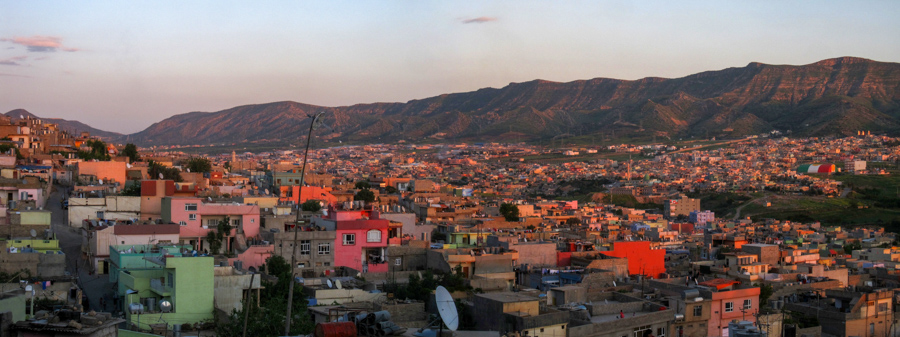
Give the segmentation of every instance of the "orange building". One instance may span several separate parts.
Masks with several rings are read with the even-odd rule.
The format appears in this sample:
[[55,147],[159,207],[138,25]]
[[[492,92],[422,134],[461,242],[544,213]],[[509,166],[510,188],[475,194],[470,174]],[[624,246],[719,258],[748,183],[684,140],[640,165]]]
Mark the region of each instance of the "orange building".
[[337,198],[329,192],[332,190],[329,188],[324,188],[316,186],[305,186],[300,192],[300,186],[280,186],[279,189],[280,194],[279,201],[282,202],[292,202],[298,204],[311,200],[318,200],[327,202],[329,205],[333,205],[337,203]]
[[118,182],[124,184],[126,180],[127,163],[123,162],[109,161],[100,161],[92,162],[78,162],[78,175],[84,175],[95,176],[98,180],[102,180],[106,183]]
[[666,273],[665,264],[665,255],[666,251],[663,249],[651,249],[650,241],[624,241],[613,243],[613,250],[600,253],[611,257],[626,258],[628,262],[629,275],[644,275],[657,278]]

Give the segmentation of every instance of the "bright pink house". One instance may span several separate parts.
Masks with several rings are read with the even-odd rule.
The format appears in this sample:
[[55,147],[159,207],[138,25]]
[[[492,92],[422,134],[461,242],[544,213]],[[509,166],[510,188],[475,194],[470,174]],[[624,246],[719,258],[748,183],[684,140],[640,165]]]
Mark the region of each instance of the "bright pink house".
[[204,244],[205,237],[211,229],[215,229],[219,221],[223,220],[227,217],[230,221],[233,228],[225,245],[223,245],[225,249],[230,249],[236,244],[240,247],[245,243],[235,241],[235,236],[247,238],[258,237],[260,225],[260,213],[258,205],[248,205],[236,203],[204,203],[202,198],[184,197],[164,197],[161,203],[161,217],[164,222],[169,222],[181,225],[180,230],[180,238],[182,243],[191,244],[200,252],[207,248]]
[[334,221],[336,234],[334,246],[334,262],[336,266],[343,266],[364,272],[389,272],[386,250],[392,239],[398,240],[400,223],[393,223],[389,220],[378,218],[379,213],[366,210],[337,210],[330,208],[326,220]]

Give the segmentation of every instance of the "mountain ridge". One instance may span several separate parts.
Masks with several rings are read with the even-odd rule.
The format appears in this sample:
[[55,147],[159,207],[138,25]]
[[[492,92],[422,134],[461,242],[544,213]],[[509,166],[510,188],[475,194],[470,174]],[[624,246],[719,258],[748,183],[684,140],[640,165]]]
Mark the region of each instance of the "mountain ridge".
[[849,135],[861,130],[897,134],[900,130],[900,63],[880,62],[858,57],[839,57],[802,65],[776,65],[752,62],[745,66],[706,71],[676,78],[649,77],[633,80],[624,80],[600,77],[566,82],[557,82],[540,79],[509,84],[501,88],[482,88],[467,92],[450,93],[402,102],[378,102],[329,107],[286,101],[242,105],[214,112],[196,111],[170,116],[134,134],[118,136],[115,140],[133,142],[140,145],[204,145],[246,142],[297,142],[306,136],[310,115],[319,111],[329,112],[323,118],[330,128],[316,133],[318,138],[363,143],[406,141],[543,141],[563,138],[608,139],[654,136],[683,137],[738,136],[789,130],[799,135]]

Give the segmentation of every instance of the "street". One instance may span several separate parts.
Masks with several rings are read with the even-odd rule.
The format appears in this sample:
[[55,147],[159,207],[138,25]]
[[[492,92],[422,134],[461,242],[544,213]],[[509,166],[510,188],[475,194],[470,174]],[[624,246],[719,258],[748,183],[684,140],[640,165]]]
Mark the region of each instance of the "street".
[[61,201],[63,197],[64,186],[54,185],[44,209],[51,211],[51,227],[60,243],[60,247],[66,256],[66,269],[69,274],[77,276],[77,284],[84,291],[84,295],[89,299],[89,309],[101,311],[108,311],[113,309],[111,298],[107,297],[105,310],[100,310],[100,295],[111,294],[113,285],[108,282],[108,275],[96,275],[92,273],[90,265],[84,258],[82,254],[82,244],[84,240],[80,231],[68,226],[67,221],[67,211],[61,208]]

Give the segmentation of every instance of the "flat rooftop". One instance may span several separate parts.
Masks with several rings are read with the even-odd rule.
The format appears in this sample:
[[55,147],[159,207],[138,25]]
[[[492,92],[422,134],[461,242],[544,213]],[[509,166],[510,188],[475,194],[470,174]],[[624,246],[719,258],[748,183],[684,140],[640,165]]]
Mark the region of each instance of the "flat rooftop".
[[[604,323],[621,319],[619,313],[614,314],[598,315],[591,317],[591,322],[596,324],[599,323]],[[641,311],[639,312],[624,313],[624,318],[629,319],[627,318],[639,317],[651,314],[654,312]]]
[[538,301],[539,298],[534,297],[514,292],[499,292],[497,293],[490,293],[478,294],[477,296],[503,303],[510,303],[523,302]]

